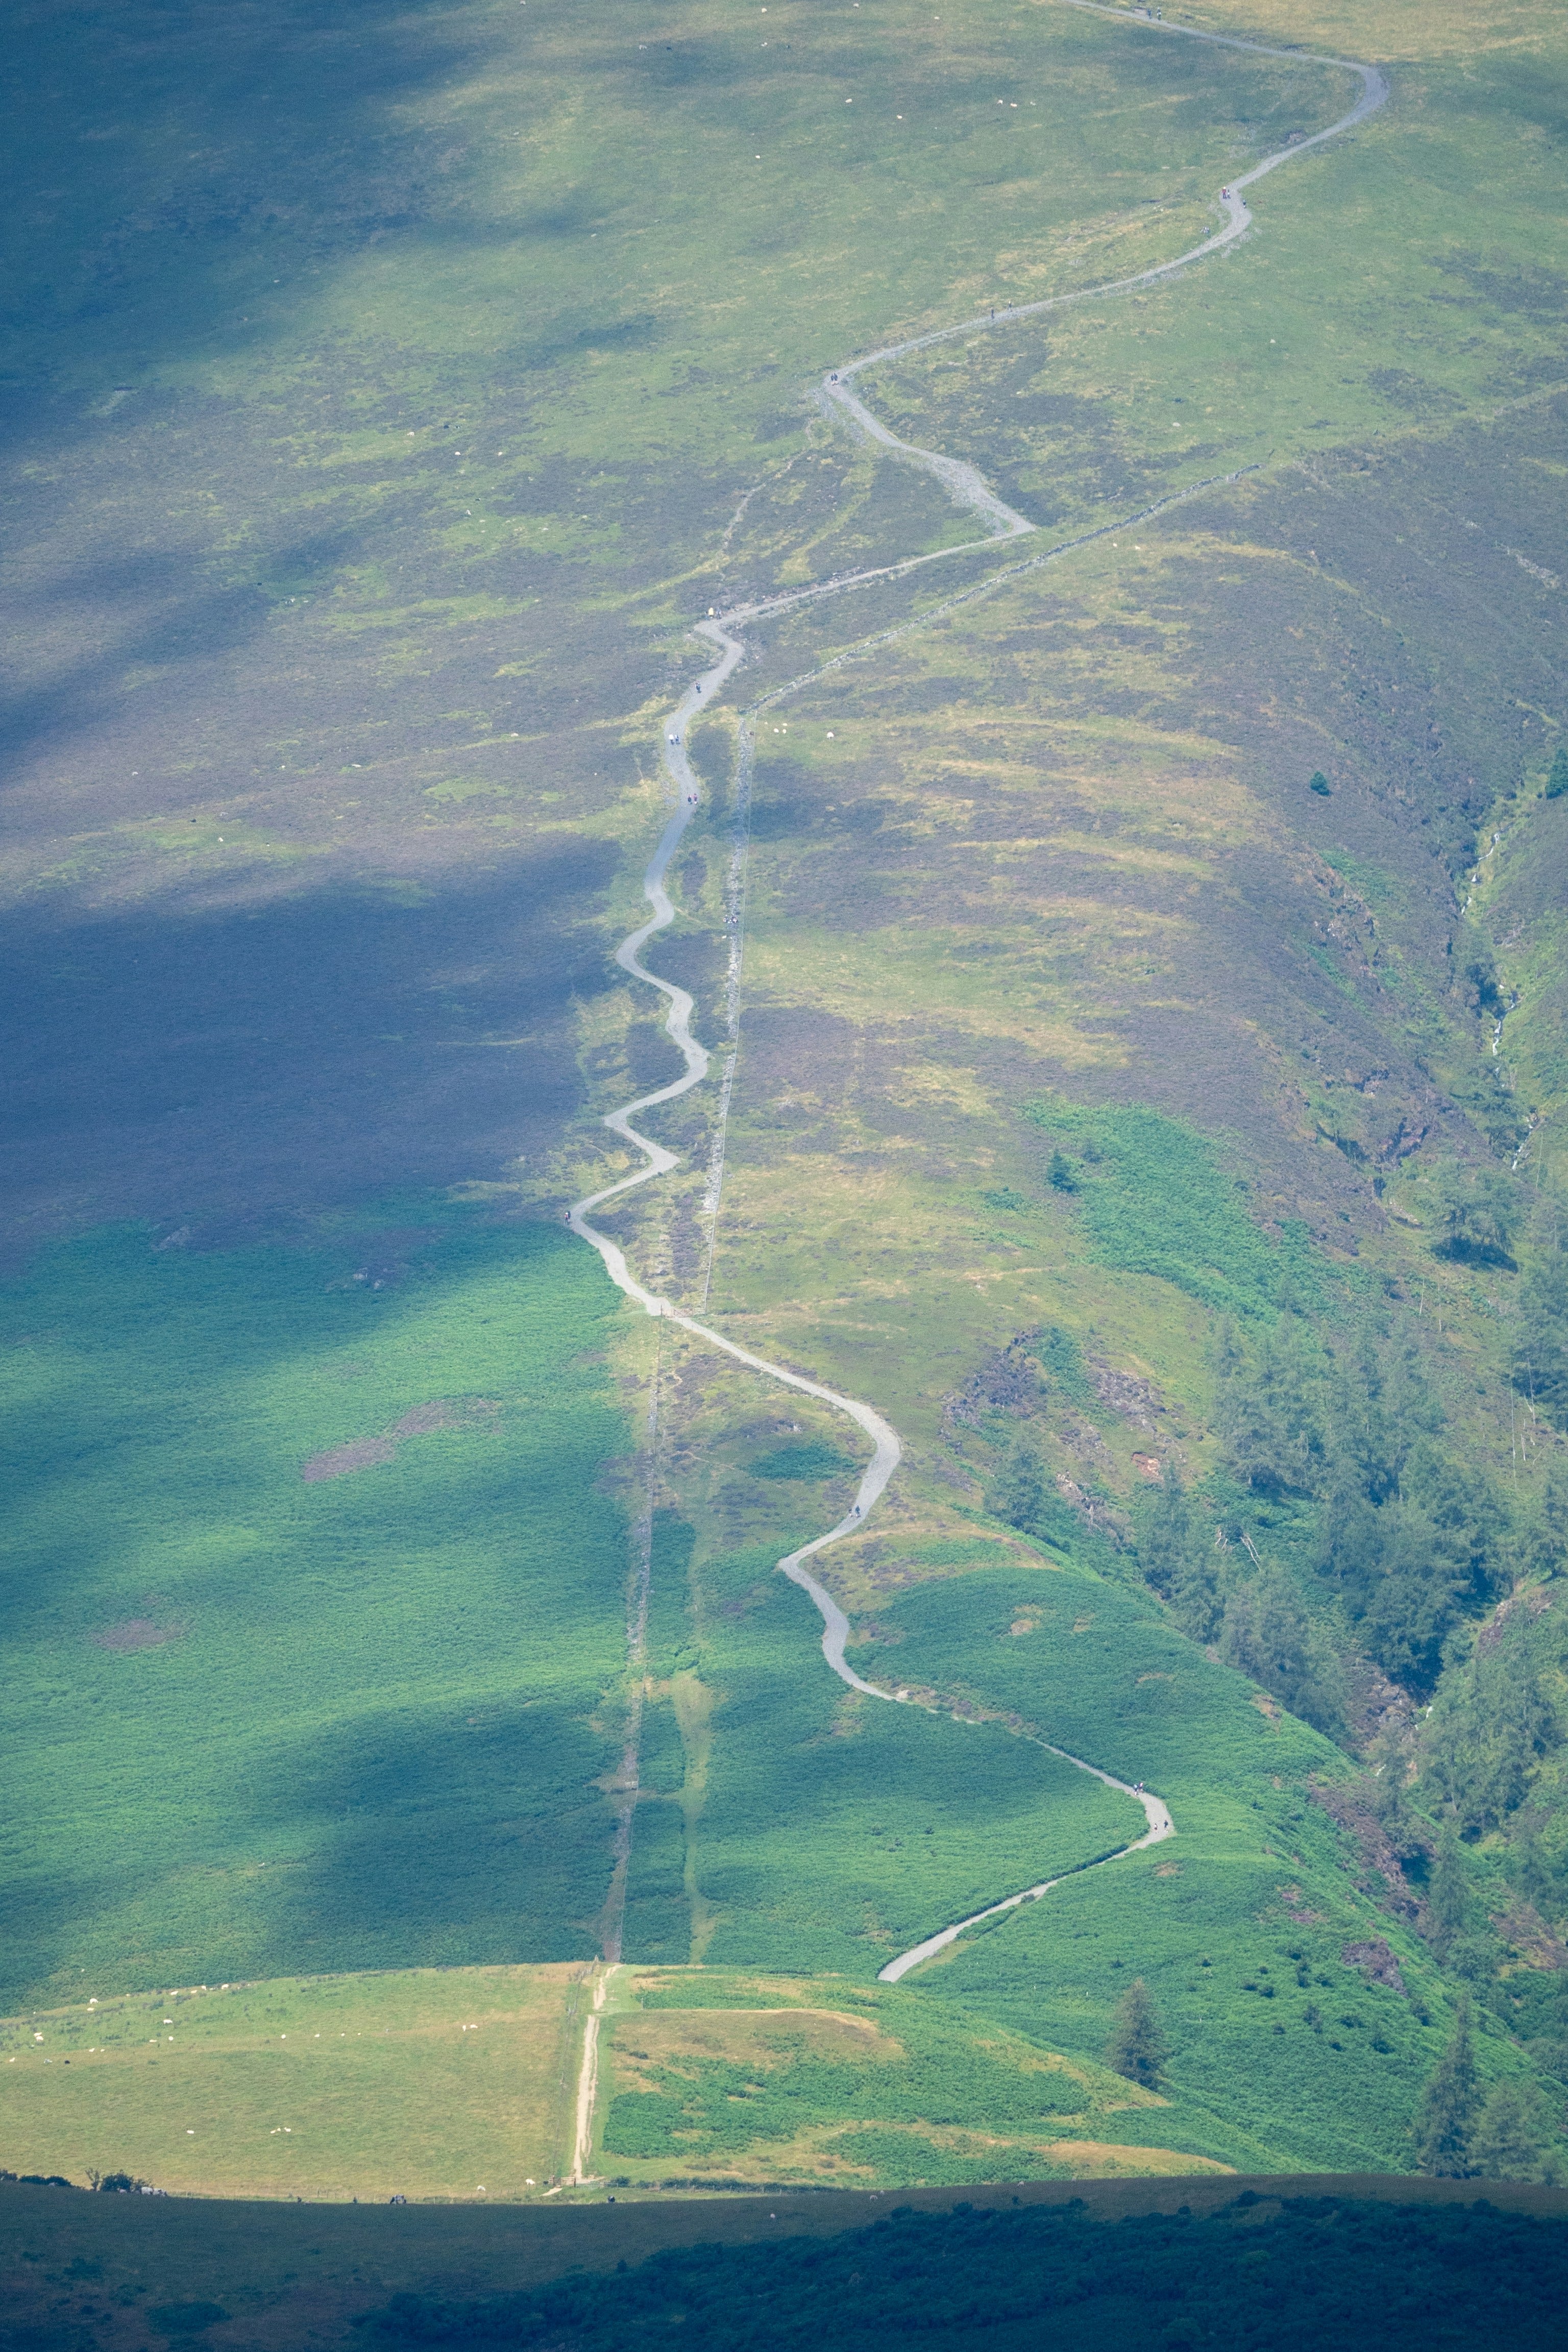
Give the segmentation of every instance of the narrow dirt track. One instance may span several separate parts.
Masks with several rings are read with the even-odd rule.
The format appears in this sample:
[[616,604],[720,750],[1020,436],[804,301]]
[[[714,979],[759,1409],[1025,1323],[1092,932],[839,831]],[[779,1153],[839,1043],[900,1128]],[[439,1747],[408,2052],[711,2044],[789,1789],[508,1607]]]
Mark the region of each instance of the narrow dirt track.
[[[646,1157],[643,1168],[574,1204],[565,1216],[572,1230],[597,1250],[616,1286],[651,1315],[663,1318],[766,1378],[821,1401],[856,1423],[872,1441],[873,1454],[849,1511],[837,1525],[776,1565],[811,1597],[823,1620],[822,1652],[832,1672],[857,1692],[894,1704],[909,1703],[902,1695],[863,1680],[846,1661],[848,1619],[805,1563],[863,1527],[901,1457],[898,1433],[872,1406],[753,1354],[636,1281],[617,1244],[589,1223],[590,1212],[678,1167],[678,1156],[637,1130],[634,1117],[686,1095],[707,1076],[711,1056],[691,1035],[692,998],[642,963],[641,950],[675,915],[664,883],[671,857],[700,804],[700,784],[688,759],[686,730],[696,713],[710,709],[745,655],[742,625],[988,545],[1033,534],[1039,527],[999,499],[973,466],[900,440],[850,390],[853,378],[870,368],[942,341],[1006,329],[1055,310],[1158,284],[1236,242],[1252,222],[1241,192],[1272,171],[1355,127],[1384,105],[1389,94],[1385,77],[1372,65],[1184,27],[1083,0],[1055,1],[1155,36],[1183,38],[1352,73],[1363,83],[1358,103],[1328,128],[1264,158],[1220,193],[1226,226],[1174,259],[1108,284],[965,320],[854,358],[823,380],[819,400],[896,458],[938,478],[954,500],[993,526],[984,539],[731,609],[694,625],[720,657],[689,689],[666,727],[662,758],[679,802],[644,877],[644,893],[654,911],[616,950],[616,962],[668,1000],[665,1026],[686,1062],[681,1078],[609,1114],[603,1124]],[[1144,1836],[1087,1867],[1098,1867],[1176,1834],[1165,1802],[1061,1748],[1048,1750],[1142,1805],[1149,1826]],[[895,1982],[979,1921],[1047,1894],[1058,1879],[1040,1883],[942,1929],[883,1967],[880,1980]],[[1015,575],[1211,487],[1202,483],[1131,518],[1123,517],[989,578],[903,625],[916,627]],[[904,632],[900,626],[787,683],[742,714],[743,720],[850,657]]]

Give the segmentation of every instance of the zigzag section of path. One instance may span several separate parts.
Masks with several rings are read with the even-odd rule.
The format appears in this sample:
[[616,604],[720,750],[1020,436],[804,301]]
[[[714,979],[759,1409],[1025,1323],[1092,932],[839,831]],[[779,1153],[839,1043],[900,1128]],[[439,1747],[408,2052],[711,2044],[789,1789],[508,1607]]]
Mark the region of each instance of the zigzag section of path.
[[[645,1158],[642,1168],[574,1204],[565,1218],[572,1230],[597,1250],[616,1285],[650,1315],[665,1318],[763,1377],[822,1402],[857,1424],[872,1442],[873,1453],[849,1511],[836,1526],[777,1563],[784,1573],[810,1595],[823,1620],[822,1651],[829,1667],[846,1685],[869,1697],[902,1704],[901,1695],[864,1680],[846,1661],[848,1619],[805,1563],[830,1546],[861,1529],[901,1457],[898,1433],[872,1406],[752,1353],[637,1282],[616,1243],[590,1222],[591,1212],[676,1168],[678,1156],[637,1130],[632,1118],[687,1094],[706,1077],[711,1056],[691,1035],[692,997],[644,965],[641,950],[675,918],[665,883],[670,861],[700,803],[700,785],[685,748],[688,726],[698,712],[710,709],[745,655],[744,625],[958,554],[1033,534],[1038,527],[998,499],[974,467],[903,441],[884,426],[850,387],[859,373],[938,342],[1004,327],[1068,306],[1161,283],[1235,242],[1251,223],[1242,191],[1289,161],[1354,128],[1384,103],[1387,81],[1373,66],[1184,27],[1079,0],[1058,1],[1152,35],[1188,39],[1352,73],[1363,84],[1356,106],[1326,129],[1269,155],[1220,192],[1226,226],[1170,262],[1101,286],[966,320],[867,353],[827,374],[819,399],[896,458],[927,472],[992,527],[984,539],[732,609],[696,624],[720,657],[688,690],[667,727],[662,756],[678,800],[643,879],[652,914],[616,950],[617,964],[668,1000],[665,1027],[686,1062],[681,1078],[611,1113],[603,1124]],[[997,572],[958,595],[774,690],[768,704],[837,666],[1034,566],[1057,560],[1089,539],[1143,518],[1125,517]],[[885,1966],[880,1978],[894,1982],[982,1920],[1046,1895],[1060,1879],[1032,1886],[937,1932]],[[1064,1749],[1049,1751],[1141,1803],[1150,1826],[1143,1837],[1101,1860],[1112,1861],[1175,1834],[1164,1801]]]

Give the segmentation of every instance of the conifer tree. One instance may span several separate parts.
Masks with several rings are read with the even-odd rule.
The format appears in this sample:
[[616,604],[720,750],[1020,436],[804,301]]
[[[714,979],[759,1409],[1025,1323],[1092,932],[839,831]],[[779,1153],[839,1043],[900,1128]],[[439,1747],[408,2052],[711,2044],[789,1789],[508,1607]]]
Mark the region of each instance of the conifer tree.
[[1220,1651],[1225,1659],[1279,1696],[1295,1714],[1331,1735],[1342,1725],[1344,1693],[1342,1674],[1331,1646],[1301,1609],[1287,1575],[1270,1563],[1253,1579],[1237,1589],[1226,1604],[1220,1635]]
[[1555,751],[1545,787],[1545,796],[1551,798],[1560,797],[1568,793],[1568,747],[1560,743]]
[[1474,2052],[1469,2003],[1467,1998],[1460,2001],[1451,2041],[1424,2089],[1412,2130],[1419,2169],[1428,2177],[1463,2179],[1472,2177],[1471,2150],[1480,2101]]
[[1050,1503],[1055,1500],[1050,1468],[1037,1437],[1031,1429],[1016,1430],[998,1466],[987,1500],[989,1508],[1011,1524],[1031,1533],[1037,1532],[1047,1519]]
[[1177,1622],[1194,1638],[1207,1643],[1218,1629],[1223,1602],[1213,1528],[1195,1510],[1173,1465],[1167,1460],[1160,1486],[1141,1498],[1137,1538],[1138,1559],[1148,1582],[1171,1604]]
[[1168,1599],[1180,1582],[1194,1539],[1194,1515],[1190,1499],[1173,1464],[1166,1460],[1158,1487],[1142,1497],[1138,1537],[1138,1558],[1146,1580],[1156,1591]]
[[1521,1286],[1520,1328],[1515,1349],[1514,1385],[1560,1429],[1568,1429],[1568,1255],[1553,1246],[1541,1253]]
[[1130,1987],[1118,2006],[1115,2023],[1106,2049],[1106,2063],[1117,2074],[1149,2089],[1158,2088],[1168,2055],[1168,2044],[1144,1980],[1139,1978]]
[[1444,1960],[1453,1941],[1464,1933],[1469,1922],[1471,1906],[1469,1884],[1458,1839],[1451,1823],[1446,1823],[1440,1832],[1436,1852],[1428,1884],[1426,1913],[1422,1930],[1440,1960]]
[[1552,2135],[1551,2117],[1539,2090],[1533,2084],[1514,2082],[1499,2084],[1490,2092],[1480,2110],[1470,2149],[1472,2174],[1489,2179],[1552,2180],[1558,2168],[1546,2146]]

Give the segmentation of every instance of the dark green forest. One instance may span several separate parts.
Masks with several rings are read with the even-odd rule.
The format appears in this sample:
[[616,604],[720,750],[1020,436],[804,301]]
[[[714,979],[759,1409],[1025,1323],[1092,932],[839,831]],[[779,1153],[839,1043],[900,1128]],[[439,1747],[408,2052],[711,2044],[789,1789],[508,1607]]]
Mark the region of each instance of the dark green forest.
[[[1037,1410],[991,1415],[989,1507],[1007,1522],[1152,1590],[1183,1633],[1338,1744],[1359,1769],[1319,1797],[1359,1845],[1364,1881],[1559,2085],[1568,2083],[1568,2017],[1561,1951],[1568,1920],[1568,1829],[1560,1798],[1568,1723],[1563,1699],[1568,1618],[1561,1604],[1568,1548],[1568,1481],[1552,1462],[1550,1433],[1568,1428],[1568,1267],[1551,1208],[1499,1172],[1448,1175],[1430,1249],[1440,1261],[1505,1270],[1514,1280],[1509,1362],[1518,1438],[1503,1466],[1436,1365],[1432,1315],[1415,1300],[1268,1243],[1215,1181],[1209,1148],[1142,1116],[1076,1124],[1090,1152],[1075,1162],[1053,1150],[1047,1180],[1101,1202],[1093,1233],[1102,1252],[1121,1250],[1122,1209],[1186,1199],[1164,1242],[1168,1276],[1223,1311],[1212,1325],[1217,1465],[1188,1484],[1167,1455],[1160,1479],[1121,1507],[1106,1488],[1090,1528],[1060,1495],[1047,1436],[1052,1408],[1081,1407],[1087,1393],[1077,1344],[1060,1331],[1023,1335]],[[1557,2117],[1530,2102],[1528,2116],[1499,2119],[1517,2176],[1551,2178]],[[1474,2164],[1435,2162],[1423,2168],[1491,2170],[1493,2159],[1478,2153]],[[1075,1126],[1053,1105],[1049,1129],[1058,1139]]]
[[1043,2335],[1104,2352],[1264,2347],[1281,2352],[1377,2340],[1393,2352],[1465,2352],[1485,2337],[1527,2352],[1557,2345],[1568,2278],[1568,2225],[1474,2207],[1403,2209],[1333,2198],[1262,2200],[1248,2190],[1215,2215],[1141,2215],[1107,2225],[1080,2206],[927,2214],[902,2208],[871,2228],[827,2240],[669,2251],[604,2276],[579,2273],[542,2290],[463,2304],[406,2295],[362,2321],[366,2346],[558,2346],[582,2352],[629,2352],[680,2336],[720,2352],[794,2352],[794,2347],[880,2346],[907,2334],[926,2346],[1038,2346]]

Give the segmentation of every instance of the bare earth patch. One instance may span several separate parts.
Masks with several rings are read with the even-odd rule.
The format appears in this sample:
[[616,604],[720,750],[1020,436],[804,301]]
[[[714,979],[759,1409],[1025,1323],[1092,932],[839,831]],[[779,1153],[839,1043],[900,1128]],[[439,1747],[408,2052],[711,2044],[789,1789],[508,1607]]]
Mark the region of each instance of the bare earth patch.
[[492,1426],[500,1409],[498,1402],[482,1399],[437,1400],[412,1406],[384,1434],[361,1438],[325,1451],[305,1462],[300,1475],[309,1484],[337,1477],[393,1461],[403,1440],[427,1434]]
[[314,1456],[301,1466],[301,1476],[308,1483],[342,1476],[361,1469],[393,1461],[397,1450],[396,1444],[389,1438],[377,1436],[353,1441]]
[[130,1652],[160,1646],[184,1636],[188,1629],[181,1622],[161,1626],[150,1618],[137,1617],[96,1633],[89,1637],[96,1646],[117,1652]]
[[1047,2144],[1051,2158],[1072,2165],[1075,2173],[1086,2178],[1202,2173],[1224,2174],[1235,2169],[1218,2161],[1182,2151],[1142,2147],[1133,2148],[1099,2142],[1061,2140]]
[[393,1440],[481,1425],[500,1411],[499,1403],[483,1400],[436,1400],[412,1407],[393,1427],[389,1433]]

